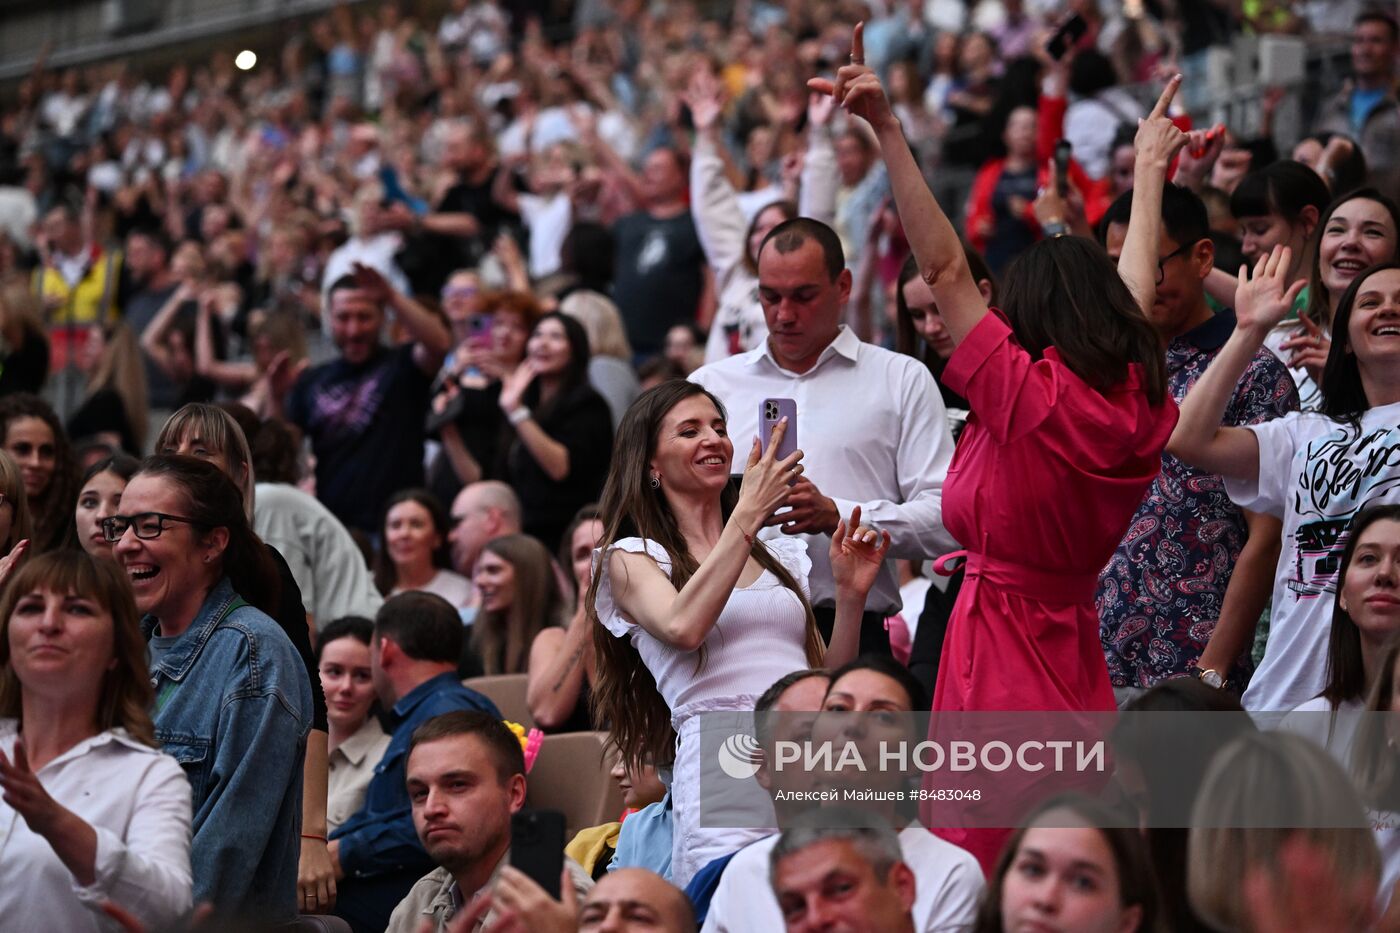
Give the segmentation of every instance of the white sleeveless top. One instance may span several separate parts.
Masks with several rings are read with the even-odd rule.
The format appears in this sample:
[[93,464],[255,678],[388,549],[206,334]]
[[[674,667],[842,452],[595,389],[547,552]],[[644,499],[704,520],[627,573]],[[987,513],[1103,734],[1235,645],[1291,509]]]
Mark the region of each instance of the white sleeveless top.
[[[609,559],[612,549],[648,554],[669,577],[673,563],[659,543],[631,536],[594,553],[595,568],[601,563],[602,572],[595,603],[600,622],[616,637],[628,637],[656,681],[659,693],[673,712],[690,703],[734,696],[760,695],[780,677],[808,666],[805,651],[805,613],[797,596],[766,569],[751,586],[735,588],[704,643],[704,662],[700,664],[700,651],[683,652],[657,639],[623,613],[612,598]],[[781,538],[764,542],[774,556],[788,570],[807,597],[810,565],[804,538]]]

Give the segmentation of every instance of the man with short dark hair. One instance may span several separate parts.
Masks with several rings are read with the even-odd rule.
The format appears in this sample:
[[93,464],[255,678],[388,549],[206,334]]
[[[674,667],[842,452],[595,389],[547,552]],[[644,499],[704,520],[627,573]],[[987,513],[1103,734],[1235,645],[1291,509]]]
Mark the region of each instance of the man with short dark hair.
[[[894,542],[889,556],[923,560],[958,548],[943,526],[940,494],[954,448],[942,400],[932,376],[922,362],[861,341],[842,321],[842,311],[850,294],[852,278],[834,230],[808,217],[782,222],[768,234],[758,252],[759,293],[769,331],[765,345],[700,368],[689,377],[718,396],[727,407],[729,433],[738,440],[758,436],[760,407],[766,398],[792,398],[797,404],[796,434],[806,470],[788,498],[788,509],[777,513],[767,522],[787,534],[804,535],[812,562],[811,599],[820,627],[829,639],[834,620],[836,595],[828,558],[830,538],[839,518],[859,504],[865,521],[889,532]],[[900,610],[901,602],[891,559],[871,590],[862,624],[860,651],[890,653],[884,619]]]
[[[511,894],[498,889],[498,883],[518,892],[523,876],[509,866],[512,816],[523,808],[527,791],[524,756],[518,739],[497,716],[469,710],[443,714],[425,722],[413,732],[407,758],[406,782],[413,824],[428,856],[437,867],[416,882],[394,909],[386,933],[417,933],[425,923],[442,932],[456,914],[478,897],[494,891],[495,899],[481,926],[489,927],[500,907],[511,908]],[[570,881],[580,898],[593,886],[590,877],[570,859],[565,861]],[[552,903],[545,909],[554,910],[560,906]]]
[[[161,309],[183,287],[189,300],[176,313],[176,321],[185,323],[192,333],[198,311],[194,303],[199,297],[194,288],[176,280],[170,269],[170,248],[168,239],[160,229],[135,228],[127,236],[120,299],[124,320],[138,343]],[[143,356],[150,406],[155,409],[174,409],[180,398],[178,386],[144,349]]]
[[416,591],[392,596],[377,613],[371,647],[371,672],[382,706],[392,710],[397,726],[368,787],[362,808],[333,834],[329,849],[339,879],[336,912],[359,933],[382,932],[394,907],[434,862],[418,840],[405,781],[405,769],[416,728],[444,712],[475,710],[499,721],[500,713],[489,699],[463,686],[455,674],[465,635],[456,609],[437,595]]
[[[329,291],[329,327],[340,357],[303,372],[290,389],[274,378],[274,394],[285,399],[285,415],[310,438],[316,458],[317,497],[349,528],[374,533],[384,503],[396,490],[423,485],[424,414],[429,408],[431,383],[452,341],[446,323],[407,295],[393,289],[379,272],[357,265],[356,272],[333,283]],[[388,309],[413,341],[389,349],[381,342]]]
[[1338,95],[1320,112],[1315,131],[1338,133],[1358,141],[1374,182],[1387,189],[1400,165],[1400,104],[1395,93],[1397,49],[1400,37],[1395,19],[1386,13],[1376,10],[1361,13],[1354,21],[1351,43],[1352,78]]
[[[1186,465],[1163,452],[1162,467],[1100,579],[1098,595],[1102,642],[1114,691],[1120,707],[1163,680],[1197,672],[1214,687],[1247,676],[1255,626],[1271,595],[1283,530],[1279,519],[1239,509],[1227,496],[1222,477]],[[1203,284],[1213,267],[1214,253],[1204,204],[1193,192],[1169,183],[1164,187],[1156,300],[1147,315],[1165,345],[1168,387],[1179,404],[1222,348],[1235,327],[1233,311],[1212,311]],[[1237,387],[1223,421],[1230,426],[1269,421],[1299,407],[1296,387],[1285,365],[1266,348],[1259,348]],[[1130,217],[1132,192],[1128,191],[1112,203],[1101,224],[1110,257],[1121,254]]]
[[859,820],[831,822],[833,813],[817,814],[823,819],[785,831],[771,853],[771,885],[780,905],[788,933],[822,933],[836,929],[846,933],[915,933],[913,910],[917,884],[915,872],[905,863],[898,836],[890,829],[861,827]]

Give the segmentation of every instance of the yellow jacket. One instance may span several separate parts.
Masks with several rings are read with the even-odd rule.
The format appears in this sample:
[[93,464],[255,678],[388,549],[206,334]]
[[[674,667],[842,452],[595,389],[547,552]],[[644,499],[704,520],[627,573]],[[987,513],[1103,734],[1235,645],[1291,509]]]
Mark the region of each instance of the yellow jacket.
[[62,298],[62,305],[46,316],[49,325],[112,323],[118,318],[117,295],[120,274],[121,256],[119,251],[107,251],[94,247],[85,273],[75,286],[70,287],[58,270],[49,266],[42,267],[34,272],[34,292],[43,299]]

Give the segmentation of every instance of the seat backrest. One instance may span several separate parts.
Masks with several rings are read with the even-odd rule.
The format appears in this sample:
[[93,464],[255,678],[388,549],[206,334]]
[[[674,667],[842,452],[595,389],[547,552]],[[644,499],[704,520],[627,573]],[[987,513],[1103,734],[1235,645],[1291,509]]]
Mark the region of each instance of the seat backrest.
[[535,726],[527,702],[528,674],[507,674],[475,677],[464,680],[463,685],[484,695],[495,704],[505,719],[518,723],[528,730]]
[[334,916],[324,915],[300,915],[292,928],[293,933],[353,933],[352,927],[344,919]]
[[579,732],[545,736],[528,779],[527,804],[533,808],[560,810],[565,816],[568,840],[583,829],[620,819],[623,809],[622,790],[610,775],[613,757],[605,751],[607,732]]

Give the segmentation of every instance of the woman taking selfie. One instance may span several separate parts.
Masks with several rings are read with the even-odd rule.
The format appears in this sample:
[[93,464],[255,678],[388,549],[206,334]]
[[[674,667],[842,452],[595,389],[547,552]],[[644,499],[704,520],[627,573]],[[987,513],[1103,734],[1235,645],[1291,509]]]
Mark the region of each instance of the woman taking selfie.
[[262,543],[251,530],[237,486],[214,465],[184,456],[156,456],[146,461],[124,490],[120,513],[104,520],[103,528],[129,578],[149,646],[157,702],[156,740],[183,765],[193,794],[192,858],[196,902],[210,901],[220,914],[276,923],[292,921],[296,914],[303,757],[312,720],[312,698],[305,668],[284,632],[266,612],[277,607],[278,578]]
[[890,537],[859,526],[859,509],[832,535],[831,562],[837,589],[836,619],[830,649],[824,645],[806,595],[810,561],[803,541],[785,536],[762,542],[756,534],[789,497],[791,482],[802,475],[801,451],[777,458],[787,421],[776,425],[763,453],[755,438],[737,495],[729,482],[734,452],[720,401],[697,384],[674,380],[646,392],[631,406],[619,429],[617,453],[599,508],[606,521],[587,601],[594,628],[597,674],[593,703],[595,721],[609,723],[613,741],[627,767],[676,762],[672,787],[676,819],[671,880],[681,887],[707,862],[752,840],[752,832],[699,827],[700,758],[700,712],[749,709],[777,678],[796,670],[844,663],[855,655],[865,599],[889,547]]
[[14,574],[0,604],[0,828],[0,904],[8,928],[95,931],[111,928],[98,905],[112,900],[151,929],[162,929],[177,922],[191,909],[190,787],[177,761],[159,750],[148,710],[153,701],[139,619],[125,576],[114,563],[69,550],[38,557]]

